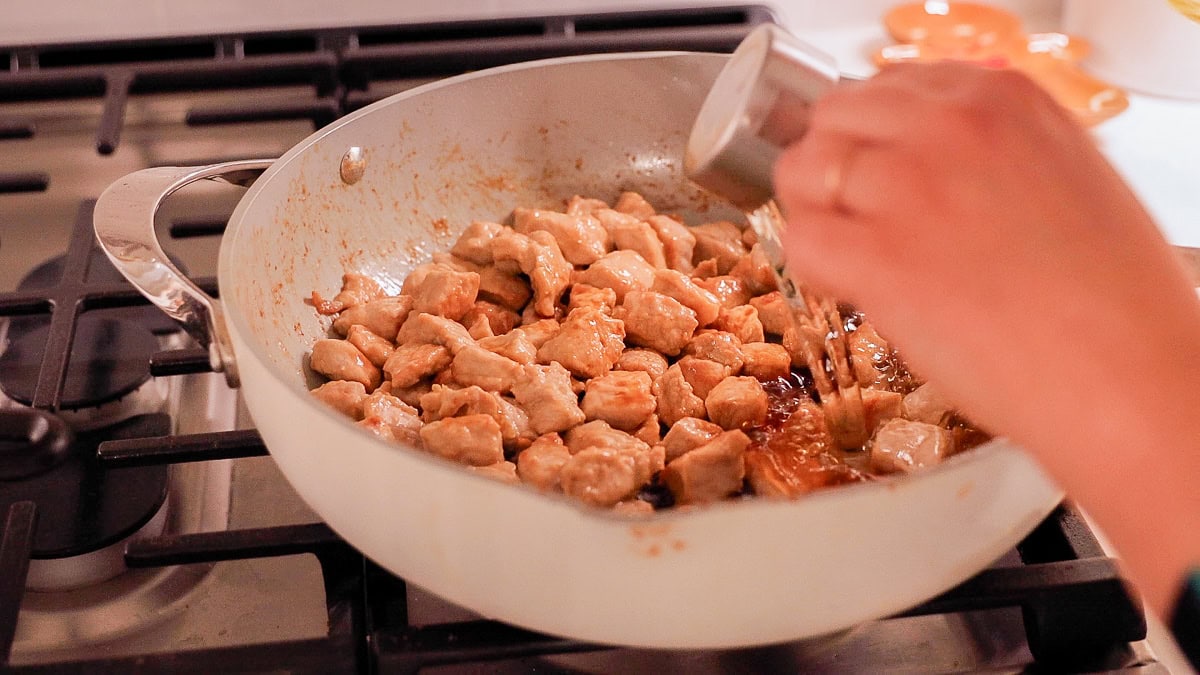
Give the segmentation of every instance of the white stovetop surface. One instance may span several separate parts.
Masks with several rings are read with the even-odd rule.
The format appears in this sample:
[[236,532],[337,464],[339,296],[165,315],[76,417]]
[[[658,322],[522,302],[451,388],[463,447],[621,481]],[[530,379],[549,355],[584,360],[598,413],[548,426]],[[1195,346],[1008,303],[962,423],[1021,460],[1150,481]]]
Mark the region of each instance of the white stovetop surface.
[[[8,45],[245,30],[261,30],[341,25],[364,25],[402,22],[705,5],[725,5],[747,0],[425,0],[291,0],[263,4],[238,0],[103,0],[81,3],[71,0],[8,0],[0,30],[0,45]],[[1200,247],[1200,113],[1200,103],[1134,94],[1127,112],[1099,126],[1095,132],[1103,150],[1132,185],[1173,243]],[[823,0],[753,0],[774,8],[783,24],[803,38],[834,54],[845,71],[863,75],[873,70],[868,58],[873,49],[888,42],[878,19],[887,8],[901,0],[858,0],[834,3]],[[1062,0],[991,0],[1022,15],[1027,28],[1037,31],[1058,29]]]

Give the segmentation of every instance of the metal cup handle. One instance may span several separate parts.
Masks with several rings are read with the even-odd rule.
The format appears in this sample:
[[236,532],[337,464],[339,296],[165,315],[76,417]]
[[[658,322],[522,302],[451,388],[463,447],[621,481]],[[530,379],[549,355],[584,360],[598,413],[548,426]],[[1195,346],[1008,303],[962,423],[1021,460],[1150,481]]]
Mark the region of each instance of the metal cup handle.
[[154,217],[164,200],[178,189],[200,180],[218,180],[245,187],[250,185],[276,160],[260,159],[234,161],[199,167],[164,167],[145,169],[125,176],[108,187],[99,198],[94,209],[94,227],[98,244],[119,272],[156,306],[176,321],[209,352],[210,363],[215,372],[223,372],[230,387],[238,387],[240,382],[231,342],[220,302],[201,290],[173,265],[159,244],[154,228]]

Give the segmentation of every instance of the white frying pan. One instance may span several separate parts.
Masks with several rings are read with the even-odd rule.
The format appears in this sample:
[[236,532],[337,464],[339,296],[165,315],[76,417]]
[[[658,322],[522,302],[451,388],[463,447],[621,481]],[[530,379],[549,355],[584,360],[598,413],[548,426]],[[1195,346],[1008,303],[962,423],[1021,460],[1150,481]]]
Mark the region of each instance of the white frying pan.
[[[1033,460],[1005,442],[995,441],[911,478],[831,489],[795,502],[745,500],[633,520],[488,479],[418,450],[386,444],[311,398],[307,391],[318,380],[304,367],[306,352],[330,327],[304,300],[314,290],[334,294],[345,270],[366,272],[397,289],[410,268],[450,245],[472,219],[502,220],[514,206],[557,206],[574,193],[612,199],[622,190],[638,190],[663,209],[695,220],[738,215],[685,180],[682,167],[684,143],[699,106],[726,57],[712,54],[653,53],[561,58],[476,72],[407,91],[363,109],[319,131],[275,161],[246,161],[199,168],[152,168],[123,178],[105,191],[95,210],[99,242],[119,269],[164,311],[180,320],[211,350],[213,362],[242,393],[272,456],[300,495],[342,537],[388,570],[481,614],[539,631],[593,641],[670,648],[738,647],[823,635],[903,610],[962,582],[1012,547],[1052,510],[1062,496]],[[219,176],[245,184],[265,170],[236,207],[224,237],[219,262],[220,303],[204,296],[174,269],[154,239],[151,218],[163,198],[186,183]]]

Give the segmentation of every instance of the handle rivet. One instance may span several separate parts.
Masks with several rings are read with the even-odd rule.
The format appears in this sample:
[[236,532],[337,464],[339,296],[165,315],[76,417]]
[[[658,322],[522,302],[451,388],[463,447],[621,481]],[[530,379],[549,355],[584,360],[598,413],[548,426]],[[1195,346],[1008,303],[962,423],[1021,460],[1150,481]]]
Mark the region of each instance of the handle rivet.
[[340,160],[339,173],[341,180],[348,185],[353,185],[361,179],[365,171],[366,165],[365,153],[362,147],[358,146],[353,146],[346,151]]

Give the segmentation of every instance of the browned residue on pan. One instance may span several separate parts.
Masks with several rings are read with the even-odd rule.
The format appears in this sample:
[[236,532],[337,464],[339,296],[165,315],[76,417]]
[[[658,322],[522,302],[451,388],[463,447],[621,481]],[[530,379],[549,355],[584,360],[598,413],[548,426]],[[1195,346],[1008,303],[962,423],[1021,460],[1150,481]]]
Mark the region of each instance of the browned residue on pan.
[[629,530],[631,537],[631,547],[635,554],[651,558],[657,558],[668,552],[681,552],[687,548],[686,542],[682,539],[675,536],[671,525],[664,523],[641,523],[631,525]]

